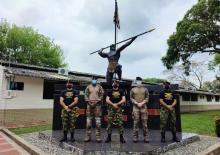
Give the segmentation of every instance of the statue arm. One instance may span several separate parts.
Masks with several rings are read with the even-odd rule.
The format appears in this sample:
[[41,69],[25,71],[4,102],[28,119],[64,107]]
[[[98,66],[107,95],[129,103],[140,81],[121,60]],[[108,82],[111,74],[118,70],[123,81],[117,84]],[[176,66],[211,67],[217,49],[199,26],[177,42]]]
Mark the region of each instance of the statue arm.
[[101,57],[106,58],[108,57],[108,54],[102,52],[103,50],[102,48],[99,53],[98,53]]
[[123,45],[117,49],[116,53],[117,51],[117,53],[122,51],[134,41],[137,37],[132,38],[129,42],[128,42]]

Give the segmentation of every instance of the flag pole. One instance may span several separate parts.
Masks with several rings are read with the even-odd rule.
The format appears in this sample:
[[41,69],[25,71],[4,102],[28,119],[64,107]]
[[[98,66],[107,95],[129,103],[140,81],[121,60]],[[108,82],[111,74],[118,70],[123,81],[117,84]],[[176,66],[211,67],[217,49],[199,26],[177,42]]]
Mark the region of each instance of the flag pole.
[[[117,46],[116,42],[117,38],[116,39],[117,35],[117,28],[116,24],[118,23],[114,22],[115,24],[115,51],[116,49],[116,44]],[[116,11],[117,7],[116,9],[117,5],[117,0],[115,0],[115,16],[116,16],[117,12],[116,13],[117,9]],[[115,17],[115,18],[116,18],[116,17]]]

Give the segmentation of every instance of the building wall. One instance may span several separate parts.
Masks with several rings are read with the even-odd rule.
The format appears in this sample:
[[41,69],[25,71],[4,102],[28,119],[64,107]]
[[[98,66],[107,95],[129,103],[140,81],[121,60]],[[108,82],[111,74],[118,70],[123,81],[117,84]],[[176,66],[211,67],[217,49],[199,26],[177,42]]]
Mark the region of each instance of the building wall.
[[199,111],[216,110],[220,110],[220,102],[216,102],[214,97],[211,102],[208,102],[206,96],[207,95],[201,95],[205,97],[204,98],[200,98],[201,94],[199,95],[198,96],[198,101],[184,101],[182,100],[182,96],[180,96],[180,108],[181,112],[194,112]]
[[4,89],[4,85],[3,87],[4,81],[4,74],[3,76],[4,69],[3,71],[4,67],[0,65],[0,106],[4,104],[5,101],[3,96],[4,94],[4,90],[3,92]]
[[[16,76],[15,78],[15,82],[24,82],[24,90],[21,91],[13,90],[14,97],[10,99],[6,99],[5,102],[4,107],[0,106],[0,109],[4,109],[2,108],[9,109],[37,109],[52,108],[53,106],[53,100],[51,99],[49,100],[43,99],[43,89],[44,79],[39,78],[27,77],[20,76]],[[8,82],[4,81],[5,84]]]

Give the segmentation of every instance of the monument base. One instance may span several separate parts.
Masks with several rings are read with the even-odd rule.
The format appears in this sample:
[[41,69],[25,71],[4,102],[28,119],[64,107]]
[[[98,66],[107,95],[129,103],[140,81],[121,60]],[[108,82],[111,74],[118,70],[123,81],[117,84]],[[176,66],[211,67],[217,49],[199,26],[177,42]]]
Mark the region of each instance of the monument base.
[[77,129],[75,132],[75,136],[76,142],[72,143],[68,141],[69,142],[60,143],[59,140],[62,139],[63,133],[61,130],[53,131],[48,131],[40,132],[39,134],[39,138],[44,139],[50,140],[53,143],[55,143],[66,149],[70,150],[75,154],[85,155],[90,154],[97,154],[101,155],[112,154],[116,155],[117,154],[122,154],[126,155],[130,154],[141,155],[146,154],[144,155],[151,154],[159,154],[187,144],[190,143],[200,140],[199,136],[195,134],[187,133],[177,133],[178,138],[182,141],[178,143],[176,143],[172,142],[172,136],[170,132],[166,132],[166,143],[161,143],[160,140],[160,131],[158,130],[151,130],[149,131],[150,135],[150,142],[148,143],[144,143],[143,140],[142,136],[142,132],[139,133],[139,140],[137,143],[133,143],[132,138],[133,140],[132,133],[132,129],[125,129],[124,138],[125,136],[126,143],[122,145],[119,141],[119,135],[117,130],[113,130],[112,138],[112,142],[110,143],[105,143],[104,141],[106,138],[107,133],[103,128],[102,133],[102,143],[99,143],[95,142],[95,132],[93,131],[92,137],[92,141],[90,142],[85,142],[83,141],[85,137],[85,129]]

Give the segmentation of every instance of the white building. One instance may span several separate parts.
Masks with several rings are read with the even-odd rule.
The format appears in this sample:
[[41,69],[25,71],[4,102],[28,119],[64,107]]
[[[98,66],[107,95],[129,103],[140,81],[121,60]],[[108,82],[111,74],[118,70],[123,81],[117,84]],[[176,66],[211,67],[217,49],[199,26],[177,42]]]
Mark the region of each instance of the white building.
[[32,109],[53,108],[53,102],[54,84],[56,83],[64,84],[68,80],[78,83],[86,82],[90,82],[93,76],[97,77],[101,81],[106,77],[103,76],[78,72],[69,72],[68,76],[58,74],[58,69],[42,67],[30,65],[14,63],[9,64],[4,61],[0,61],[0,109]]
[[176,91],[180,96],[180,108],[181,112],[190,112],[199,111],[216,110],[220,110],[220,94],[216,94],[211,92],[204,91],[200,91],[196,90],[195,91],[191,90],[187,90],[181,89],[180,90],[176,90]]

